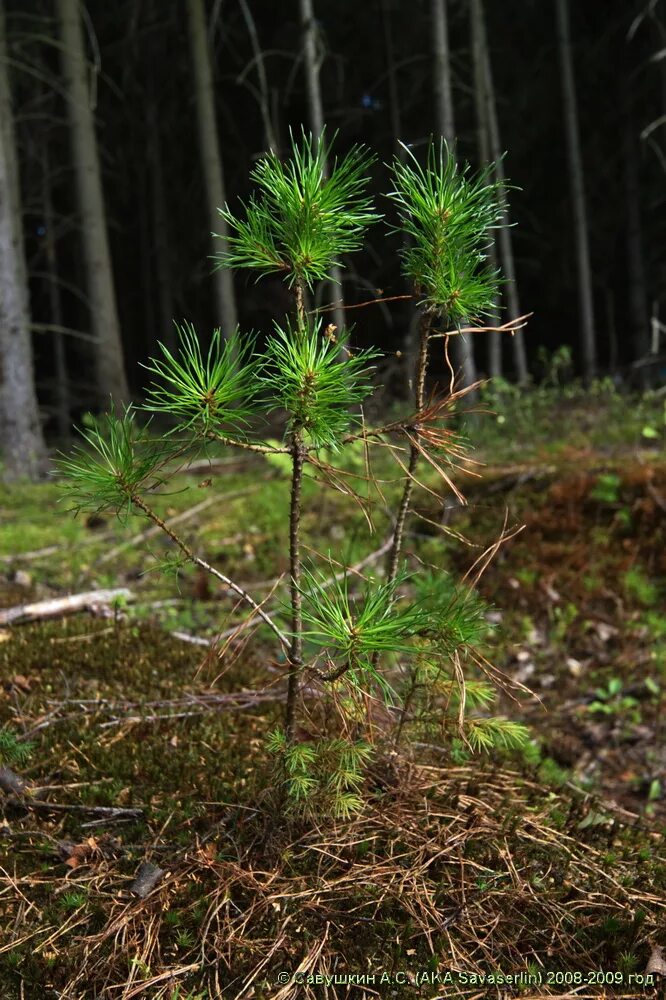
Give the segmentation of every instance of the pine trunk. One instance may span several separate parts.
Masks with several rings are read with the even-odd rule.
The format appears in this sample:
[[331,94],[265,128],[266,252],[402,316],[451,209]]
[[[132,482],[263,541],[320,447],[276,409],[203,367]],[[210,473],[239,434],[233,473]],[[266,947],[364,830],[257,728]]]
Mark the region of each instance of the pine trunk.
[[162,161],[162,149],[159,130],[159,123],[155,99],[151,96],[147,111],[147,121],[150,167],[151,207],[152,235],[159,319],[162,341],[172,353],[176,346],[176,332],[174,322],[173,300],[169,245],[169,232]]
[[[320,60],[317,51],[317,35],[312,0],[300,0],[300,12],[302,25],[304,62],[309,119],[313,137],[316,141],[322,134],[324,129],[324,117],[319,74]],[[330,270],[332,298],[335,305],[332,311],[333,322],[340,332],[345,327],[344,298],[341,269],[335,265]]]
[[129,399],[108,238],[100,167],[87,74],[88,69],[85,55],[78,0],[57,0],[61,34],[61,60],[69,113],[73,160],[75,166],[92,326],[96,340],[96,364],[97,386],[101,402],[106,405],[110,396],[116,404],[126,403]]
[[[453,155],[455,145],[455,125],[452,94],[450,52],[448,35],[447,0],[431,0],[431,10],[434,47],[434,85],[436,102],[437,129],[446,141]],[[455,336],[451,338],[454,365],[461,374],[464,385],[470,385],[477,380],[477,374],[471,337]]]
[[9,480],[24,477],[35,479],[44,471],[46,456],[34,384],[26,269],[22,227],[18,166],[7,67],[4,8],[0,1],[0,436],[4,463],[3,476]]
[[[487,39],[483,0],[473,0],[473,6],[477,8],[476,19],[480,66],[479,70],[483,78],[483,92],[486,104],[485,118],[487,123],[489,143],[489,159],[494,160],[496,178],[502,185],[505,180],[503,156],[490,54]],[[521,310],[516,275],[515,260],[513,250],[511,223],[505,189],[500,187],[500,200],[502,208],[502,225],[498,234],[498,242],[504,273],[507,281],[506,288],[506,297],[510,320],[521,316]],[[524,383],[529,379],[523,333],[520,329],[512,337],[512,343],[515,371],[519,382]]]
[[563,103],[567,143],[570,182],[575,228],[579,294],[579,304],[581,315],[581,344],[583,371],[586,381],[590,380],[596,375],[597,365],[593,296],[583,169],[569,23],[568,0],[556,0],[557,28],[562,77]]
[[[470,13],[471,38],[474,78],[474,94],[477,125],[477,144],[479,164],[483,168],[490,160],[490,150],[485,52],[485,30],[482,0],[471,0]],[[488,336],[488,371],[490,376],[494,378],[502,375],[502,334],[491,332]],[[489,263],[493,269],[497,270],[497,251],[495,238],[491,236],[491,242],[488,249]],[[499,294],[495,294],[491,319],[491,324],[498,325],[500,312]]]
[[623,126],[624,163],[627,222],[627,255],[632,329],[634,346],[634,360],[639,360],[647,355],[650,349],[650,324],[648,314],[648,296],[643,247],[641,211],[639,165],[634,127],[629,98],[627,97]]
[[[218,234],[212,242],[213,253],[217,254],[227,248],[228,226],[217,210],[224,207],[226,200],[223,170],[220,153],[210,52],[207,36],[206,16],[203,0],[187,0],[191,57],[195,80],[195,97],[202,165],[204,174],[208,207],[210,232]],[[215,288],[217,312],[225,337],[231,335],[237,324],[237,314],[232,272],[223,266],[215,271]]]
[[48,294],[50,321],[56,329],[52,332],[53,337],[56,421],[60,440],[64,442],[68,439],[70,432],[70,415],[71,405],[65,341],[59,280],[57,250],[55,234],[55,215],[53,207],[51,187],[51,171],[48,139],[45,138],[42,151],[42,202],[44,217],[45,239],[45,253],[47,269]]

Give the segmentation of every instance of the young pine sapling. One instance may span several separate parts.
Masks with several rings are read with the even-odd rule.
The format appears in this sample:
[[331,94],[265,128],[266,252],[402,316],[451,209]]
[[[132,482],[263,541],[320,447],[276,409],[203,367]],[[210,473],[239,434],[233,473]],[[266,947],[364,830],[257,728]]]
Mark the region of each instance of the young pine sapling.
[[[425,399],[431,340],[448,339],[492,311],[499,275],[485,264],[489,230],[499,225],[501,214],[490,168],[473,177],[468,168],[460,170],[445,142],[431,148],[424,168],[411,153],[393,163],[390,198],[398,212],[398,229],[408,235],[402,269],[413,284],[421,312],[412,414],[382,426],[367,427],[359,414],[360,405],[372,394],[378,350],[352,350],[347,332],[324,326],[323,319],[307,310],[307,295],[345,255],[361,248],[367,227],[381,220],[367,192],[372,156],[356,146],[342,160],[332,160],[326,144],[303,136],[285,163],[269,152],[251,172],[257,190],[239,214],[222,208],[228,229],[228,250],[218,266],[252,269],[258,276],[281,273],[294,298],[294,313],[277,326],[260,354],[252,338],[237,331],[215,331],[206,354],[191,323],[181,326],[178,354],[161,345],[161,355],[147,366],[153,377],[143,410],[171,418],[174,428],[157,441],[138,425],[134,409],[96,421],[83,433],[87,443],[61,464],[76,510],[140,511],[167,535],[182,557],[228,586],[272,632],[287,656],[288,672],[284,725],[269,736],[269,747],[281,763],[286,790],[293,802],[346,815],[360,808],[363,769],[371,754],[372,721],[366,707],[379,698],[386,704],[396,743],[406,727],[429,734],[449,716],[440,707],[455,705],[457,739],[470,750],[522,744],[526,730],[499,717],[466,718],[465,702],[486,709],[495,694],[487,682],[465,678],[462,663],[466,656],[484,669],[485,661],[473,651],[487,630],[484,606],[467,586],[453,587],[445,573],[410,575],[402,564],[406,527],[420,459],[459,495],[448,473],[466,456],[463,442],[446,421],[469,388],[455,390]],[[290,462],[288,628],[238,584],[197,553],[150,506],[149,495],[164,485],[192,451],[213,442]],[[329,459],[360,444],[366,455],[374,445],[387,445],[399,464],[402,489],[386,544],[387,568],[365,577],[360,593],[351,566],[332,576],[302,562],[303,470],[368,504]],[[300,688],[304,677],[329,691],[342,714],[339,730],[301,738],[296,727]],[[260,414],[277,409],[287,412],[283,444],[263,440],[251,434]]]

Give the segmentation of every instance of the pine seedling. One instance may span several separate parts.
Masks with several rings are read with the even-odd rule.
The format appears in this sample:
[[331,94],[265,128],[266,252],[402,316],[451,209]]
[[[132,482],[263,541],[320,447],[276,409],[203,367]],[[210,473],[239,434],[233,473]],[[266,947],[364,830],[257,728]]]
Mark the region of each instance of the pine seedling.
[[5,725],[0,728],[0,766],[24,766],[30,758],[35,744],[19,740],[15,733]]
[[[236,215],[227,205],[221,211],[230,233],[226,252],[217,258],[218,265],[253,269],[259,276],[279,272],[294,295],[294,315],[277,323],[261,356],[253,339],[234,331],[215,330],[205,351],[193,325],[181,324],[177,351],[160,345],[160,355],[146,366],[152,377],[144,408],[157,417],[172,419],[174,428],[155,441],[138,423],[133,409],[92,422],[81,447],[60,464],[75,511],[111,510],[124,518],[131,509],[142,513],[169,538],[178,559],[191,562],[230,588],[272,632],[287,656],[288,680],[284,726],[271,734],[267,745],[277,761],[286,800],[298,807],[344,818],[361,808],[364,771],[373,748],[348,734],[363,732],[362,708],[378,694],[399,712],[398,738],[412,706],[418,723],[433,706],[458,710],[458,731],[468,748],[519,745],[521,728],[505,720],[479,716],[463,726],[465,703],[485,714],[491,701],[489,685],[472,680],[461,684],[462,660],[486,634],[485,607],[469,590],[402,570],[402,545],[419,458],[424,456],[454,490],[447,471],[465,456],[461,439],[442,423],[466,390],[427,403],[424,394],[434,319],[441,316],[445,338],[458,332],[462,323],[475,323],[491,308],[499,277],[485,262],[489,231],[500,223],[496,185],[490,181],[491,168],[476,175],[459,168],[445,143],[431,148],[423,168],[412,154],[394,164],[391,198],[409,243],[403,254],[403,268],[421,304],[420,343],[414,378],[414,405],[411,416],[372,430],[361,424],[355,413],[373,389],[377,351],[351,349],[347,331],[333,331],[306,311],[306,292],[361,245],[368,226],[379,219],[366,190],[372,157],[359,146],[340,160],[332,159],[326,142],[302,136],[284,163],[271,152],[258,163],[251,175],[257,191]],[[288,631],[283,629],[261,603],[198,554],[150,507],[148,494],[165,486],[179,459],[213,440],[287,463],[290,474]],[[301,530],[304,470],[308,467],[333,481],[325,456],[348,448],[361,450],[361,473],[371,480],[367,455],[372,442],[384,444],[391,435],[402,436],[410,448],[403,489],[395,516],[386,577],[362,578],[346,568],[327,580],[315,567],[303,569]],[[296,722],[299,687],[305,672],[332,692],[343,715],[342,735],[299,740]],[[253,438],[256,421],[271,408],[286,416],[283,443]],[[413,667],[407,693],[400,689],[400,676]],[[329,717],[326,733],[337,732]]]

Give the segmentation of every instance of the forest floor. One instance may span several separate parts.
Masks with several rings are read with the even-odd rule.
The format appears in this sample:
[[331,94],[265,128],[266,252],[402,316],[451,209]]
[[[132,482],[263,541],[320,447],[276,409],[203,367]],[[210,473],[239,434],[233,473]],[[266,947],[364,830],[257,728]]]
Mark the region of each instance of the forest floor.
[[[133,599],[87,613],[0,627],[0,722],[33,747],[28,762],[16,767],[28,789],[11,788],[13,770],[0,784],[0,1000],[129,998],[302,997],[656,997],[666,981],[666,863],[664,839],[666,812],[666,458],[663,447],[663,400],[588,399],[551,393],[505,407],[476,428],[480,478],[465,477],[466,506],[422,493],[407,546],[413,558],[462,574],[504,532],[505,538],[477,583],[492,608],[485,656],[534,694],[501,701],[504,715],[529,725],[533,739],[527,751],[476,758],[440,745],[413,744],[369,771],[364,812],[349,821],[277,820],[265,736],[280,721],[285,679],[268,632],[246,630],[210,649],[183,638],[211,639],[244,617],[237,601],[188,568],[161,574],[171,548],[132,515],[124,526],[106,515],[74,519],[64,511],[56,483],[0,489],[0,609],[97,588],[128,587]],[[267,599],[286,568],[287,481],[279,468],[226,455],[218,465],[179,477],[169,496],[155,497],[155,507],[224,572]],[[381,546],[383,526],[369,539],[363,516],[341,494],[306,483],[305,542],[354,563]],[[483,980],[490,973],[522,979]]]

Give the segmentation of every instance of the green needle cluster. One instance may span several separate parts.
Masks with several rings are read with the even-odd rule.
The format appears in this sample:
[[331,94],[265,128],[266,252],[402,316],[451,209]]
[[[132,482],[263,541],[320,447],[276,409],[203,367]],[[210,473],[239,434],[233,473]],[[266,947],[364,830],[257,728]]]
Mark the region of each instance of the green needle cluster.
[[415,599],[428,618],[425,632],[448,657],[459,650],[480,645],[492,627],[486,617],[490,607],[475,592],[465,585],[456,584],[448,574],[424,571],[415,578]]
[[299,146],[292,139],[292,156],[284,163],[272,152],[261,159],[250,175],[259,190],[244,207],[244,217],[239,217],[226,206],[220,212],[229,227],[228,251],[217,256],[219,266],[254,269],[261,275],[283,272],[290,286],[301,284],[310,286],[326,277],[334,264],[340,264],[340,256],[361,248],[366,227],[382,217],[373,211],[372,201],[365,191],[369,182],[368,169],[374,158],[360,146],[354,146],[343,159],[334,161],[329,172],[330,150],[322,136],[316,142],[304,133]]
[[330,656],[341,659],[355,668],[359,667],[369,670],[372,665],[373,654],[384,651],[407,652],[413,649],[410,640],[424,628],[427,618],[419,605],[402,603],[399,598],[398,590],[408,577],[402,573],[393,581],[367,583],[359,597],[350,595],[350,580],[347,573],[331,581],[306,569],[302,573],[307,584],[303,589],[303,622],[311,627],[302,633],[313,645],[327,649]]
[[175,357],[163,344],[159,344],[163,356],[143,367],[159,378],[160,382],[153,382],[148,389],[145,409],[151,412],[167,414],[178,421],[175,430],[218,431],[225,428],[240,430],[256,410],[254,398],[258,362],[253,356],[253,338],[243,337],[236,330],[224,339],[219,328],[214,330],[207,355],[203,353],[196,330],[190,322],[178,326],[180,353]]
[[128,406],[120,417],[111,412],[98,419],[90,417],[90,427],[81,431],[86,445],[75,447],[71,456],[63,458],[58,462],[63,476],[63,491],[65,496],[73,502],[73,510],[94,512],[112,510],[122,519],[129,514],[132,504],[132,497],[163,485],[165,479],[159,472],[175,453],[175,447],[157,439],[151,440],[146,429],[138,426],[132,406]]
[[460,168],[445,141],[441,140],[438,148],[434,143],[430,147],[424,168],[407,146],[405,159],[395,158],[392,168],[394,188],[388,195],[397,206],[400,223],[399,230],[411,238],[402,252],[404,273],[413,282],[425,306],[436,312],[441,312],[453,326],[477,320],[491,311],[500,281],[498,272],[487,265],[486,258],[490,230],[500,224],[502,216],[498,196],[499,184],[490,180],[492,165],[475,175],[470,175],[469,167]]
[[344,334],[334,342],[321,335],[322,323],[320,319],[312,325],[277,327],[267,346],[265,369],[262,373],[262,381],[289,415],[288,434],[303,431],[315,447],[335,449],[355,419],[351,409],[373,391],[371,377],[374,369],[371,362],[379,356],[379,351],[367,350],[351,354],[347,349],[347,341]]

